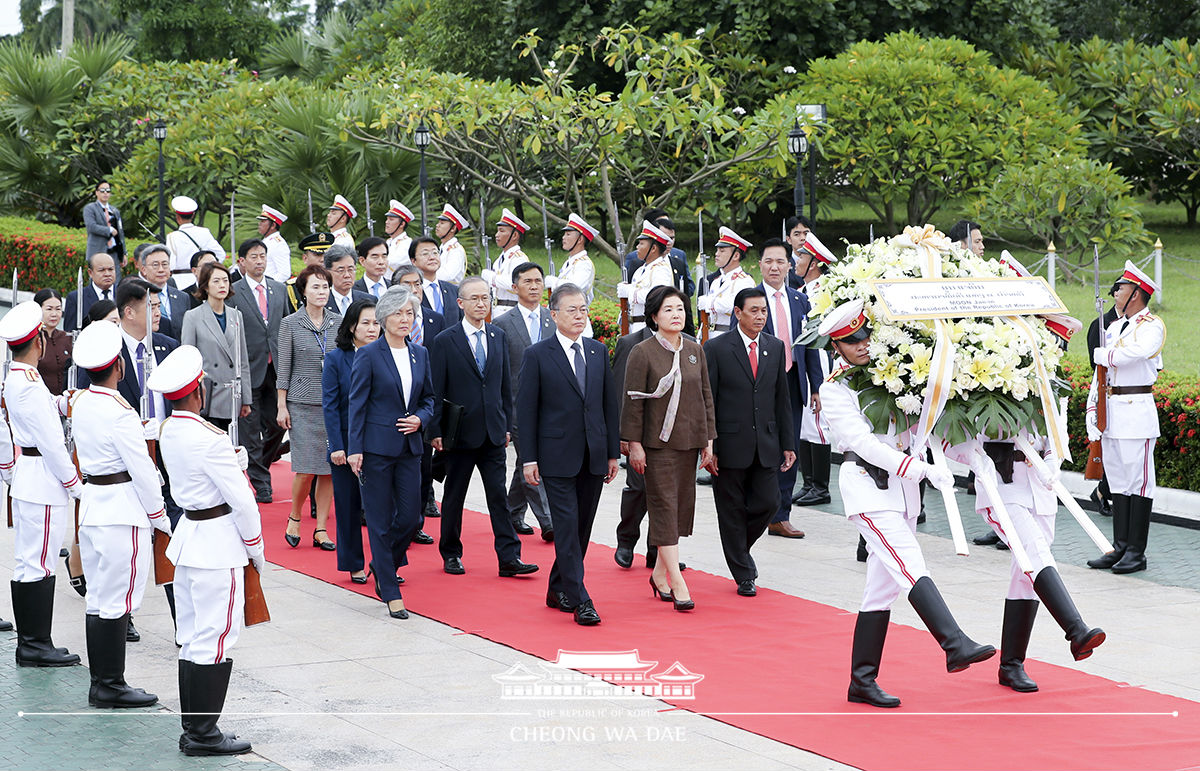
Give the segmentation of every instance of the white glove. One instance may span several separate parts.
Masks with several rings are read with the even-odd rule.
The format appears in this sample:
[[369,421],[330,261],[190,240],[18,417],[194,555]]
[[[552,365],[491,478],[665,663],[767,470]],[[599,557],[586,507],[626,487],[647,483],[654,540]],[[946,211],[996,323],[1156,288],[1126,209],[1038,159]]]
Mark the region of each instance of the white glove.
[[616,288],[618,298],[629,298],[631,295],[631,285],[627,283],[619,283]]
[[491,285],[496,275],[495,271],[486,268],[481,271],[480,276],[484,281]]
[[173,534],[170,519],[165,513],[161,516],[150,520],[153,528],[162,532],[169,537]]
[[1094,349],[1093,350],[1093,361],[1098,365],[1103,366],[1107,366],[1108,364],[1109,349],[1104,347],[1099,347]]
[[1061,476],[1061,472],[1057,465],[1046,462],[1042,464],[1033,464],[1033,468],[1037,479],[1043,486],[1049,490],[1053,490],[1055,486],[1059,481]]
[[546,288],[552,291],[556,288],[560,280],[557,276],[546,276],[544,279],[544,284]]
[[65,487],[66,490],[71,499],[78,500],[80,499],[82,490],[82,484],[78,479],[73,483]]
[[952,492],[954,484],[954,475],[945,467],[926,464],[925,473],[925,479],[931,484],[939,490],[945,492]]
[[247,555],[251,564],[260,575],[264,572],[265,564],[264,557],[264,553],[261,551],[256,553]]
[[159,419],[155,418],[149,418],[143,422],[143,431],[145,440],[158,440],[161,426]]
[[1096,410],[1088,410],[1085,416],[1085,420],[1088,442],[1101,440],[1102,434],[1098,427],[1098,419]]
[[235,456],[240,470],[246,471],[248,467],[248,455],[246,450],[243,446],[235,447]]

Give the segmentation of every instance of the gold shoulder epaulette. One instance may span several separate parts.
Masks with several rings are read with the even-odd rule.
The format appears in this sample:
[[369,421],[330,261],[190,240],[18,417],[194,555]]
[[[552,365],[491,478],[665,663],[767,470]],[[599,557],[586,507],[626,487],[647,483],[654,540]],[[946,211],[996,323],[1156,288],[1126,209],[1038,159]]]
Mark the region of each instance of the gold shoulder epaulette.
[[40,374],[38,370],[31,368],[24,370],[26,379],[31,382],[36,382],[40,380]]
[[852,368],[851,366],[843,365],[830,373],[825,382],[832,382],[838,379]]
[[225,431],[214,425],[205,420],[201,420],[202,425],[214,433],[220,435],[224,435],[227,433]]

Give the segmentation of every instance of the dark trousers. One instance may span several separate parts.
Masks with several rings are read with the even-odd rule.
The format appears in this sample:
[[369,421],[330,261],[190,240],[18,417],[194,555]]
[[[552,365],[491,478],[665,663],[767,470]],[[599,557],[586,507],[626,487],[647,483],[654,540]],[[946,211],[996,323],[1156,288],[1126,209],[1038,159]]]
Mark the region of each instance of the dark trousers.
[[[798,472],[797,463],[793,463],[787,471],[778,472],[778,482],[780,497],[778,508],[771,518],[772,523],[789,521],[793,495]],[[800,437],[804,406],[799,391],[793,387],[789,378],[789,394],[791,402],[793,422],[793,446],[800,447]]]
[[713,481],[713,491],[720,535],[725,558],[734,579],[738,582],[757,579],[759,573],[749,550],[766,530],[773,514],[777,511],[779,490],[777,466],[761,466],[756,459],[755,464],[743,469],[720,467]]
[[473,470],[478,469],[482,480],[494,537],[494,547],[500,564],[520,559],[520,543],[508,512],[504,482],[506,461],[506,447],[486,442],[478,448],[458,448],[446,452],[446,477],[443,489],[441,528],[439,548],[443,560],[462,557],[463,545],[461,540],[463,507]]
[[434,452],[430,444],[425,444],[423,454],[421,460],[421,480],[420,484],[421,492],[421,501],[422,505],[432,500],[434,495],[433,486],[434,479],[433,470],[433,456]]
[[[545,486],[528,485],[524,480],[523,467],[522,463],[517,463],[514,469],[507,493],[507,507],[514,525],[523,522],[526,505],[532,511],[542,530],[554,530],[546,498]],[[520,455],[518,432],[514,430],[511,435],[511,441],[519,459]]]
[[363,515],[362,491],[358,479],[346,464],[341,465],[331,464],[331,473],[334,501],[334,510],[337,537],[336,544],[337,566],[338,571],[355,572],[365,569],[361,524]]
[[383,600],[388,601],[401,598],[396,571],[407,564],[407,550],[420,525],[420,503],[418,498],[420,483],[420,457],[408,454],[393,456],[364,453],[361,481],[363,509],[366,519],[374,572]]
[[[541,484],[545,488],[554,528],[555,561],[550,572],[548,585],[550,592],[564,592],[573,606],[590,599],[583,582],[584,574],[584,561],[605,477],[581,472],[575,477],[541,477]],[[584,469],[588,465],[585,452]]]
[[273,364],[268,364],[267,372],[262,385],[252,390],[251,412],[246,418],[239,418],[239,437],[248,454],[248,475],[256,492],[272,492],[270,466],[277,458],[285,431],[277,425],[277,402],[276,379]]
[[640,526],[647,513],[647,508],[644,475],[633,470],[631,466],[627,466],[624,487],[621,495],[620,518],[616,532],[618,546],[634,548],[641,537]]

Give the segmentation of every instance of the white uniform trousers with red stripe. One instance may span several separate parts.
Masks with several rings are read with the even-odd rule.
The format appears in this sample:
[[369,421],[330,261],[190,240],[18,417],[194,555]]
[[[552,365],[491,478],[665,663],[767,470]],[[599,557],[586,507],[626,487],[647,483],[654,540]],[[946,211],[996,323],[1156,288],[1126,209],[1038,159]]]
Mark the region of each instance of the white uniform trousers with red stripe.
[[878,511],[852,515],[847,518],[853,522],[866,541],[868,552],[865,587],[860,611],[865,612],[889,610],[902,592],[907,593],[919,579],[929,575],[920,547],[915,537],[917,516],[905,517],[901,511]]
[[1150,498],[1155,496],[1156,482],[1154,455],[1155,438],[1119,439],[1109,438],[1106,433],[1102,438],[1103,464],[1111,493],[1121,495],[1135,495]]
[[800,440],[816,444],[830,444],[830,435],[828,423],[823,413],[818,415],[813,413],[809,405],[805,405],[802,416]]
[[15,563],[13,573],[13,580],[24,583],[40,581],[54,574],[60,547],[63,543],[68,523],[68,506],[34,503],[13,498],[14,541]]
[[140,609],[150,568],[152,552],[150,538],[151,528],[126,525],[85,526],[79,529],[80,552],[84,573],[87,578],[87,613],[105,619],[116,619]]
[[177,628],[176,641],[181,645],[180,658],[201,665],[222,664],[239,637],[244,621],[244,567],[209,569],[176,565],[174,584]]
[[[1027,575],[1022,572],[1014,556],[1010,563],[1010,583],[1006,599],[1038,600],[1033,581],[1042,569],[1056,565],[1049,546],[1053,543],[1055,516],[1034,514],[1029,508],[1013,503],[1006,503],[1006,508],[1032,566],[1032,572]],[[1009,539],[992,508],[985,508],[978,512],[1007,546]]]

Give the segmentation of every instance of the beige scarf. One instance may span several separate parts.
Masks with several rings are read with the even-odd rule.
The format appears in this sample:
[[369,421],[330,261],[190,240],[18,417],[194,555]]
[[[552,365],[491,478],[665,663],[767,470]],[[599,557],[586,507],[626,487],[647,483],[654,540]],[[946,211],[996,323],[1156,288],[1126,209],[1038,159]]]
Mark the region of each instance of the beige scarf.
[[683,340],[681,336],[678,348],[672,348],[670,343],[656,331],[654,337],[664,349],[674,352],[671,369],[662,377],[653,393],[647,393],[629,390],[628,395],[633,399],[661,398],[668,390],[672,390],[663,424],[659,435],[660,441],[668,442],[674,428],[680,396],[682,376],[680,368],[680,354],[683,347]]

